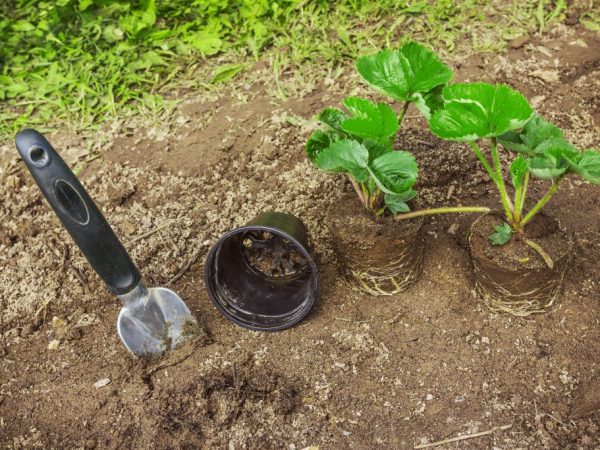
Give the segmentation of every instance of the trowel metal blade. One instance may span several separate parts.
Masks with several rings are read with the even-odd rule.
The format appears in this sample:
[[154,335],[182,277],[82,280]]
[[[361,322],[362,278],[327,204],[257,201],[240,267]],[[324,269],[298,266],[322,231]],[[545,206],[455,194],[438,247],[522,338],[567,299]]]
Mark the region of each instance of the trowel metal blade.
[[181,298],[174,292],[166,288],[147,288],[148,295],[133,302],[122,308],[119,315],[117,327],[119,336],[127,349],[137,357],[148,356],[158,356],[171,349],[186,340],[185,327],[195,324],[196,322],[190,311]]

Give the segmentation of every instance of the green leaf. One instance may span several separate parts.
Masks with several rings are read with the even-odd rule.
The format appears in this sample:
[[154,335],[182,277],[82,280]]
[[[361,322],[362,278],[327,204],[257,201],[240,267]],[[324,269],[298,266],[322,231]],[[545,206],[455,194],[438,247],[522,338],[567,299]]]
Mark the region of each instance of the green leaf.
[[164,48],[163,42],[170,38],[175,36],[176,34],[175,30],[169,29],[154,29],[147,34],[146,38],[152,42],[154,46],[159,46],[162,48]]
[[210,56],[219,52],[223,46],[223,42],[221,38],[223,25],[218,18],[211,18],[206,25],[196,32],[188,31],[182,36],[184,40],[195,48],[205,56]]
[[164,59],[160,55],[153,51],[149,51],[140,56],[140,58],[128,64],[128,68],[133,71],[145,69],[144,70],[157,66],[164,66],[168,65]]
[[443,63],[439,59],[433,52],[414,42],[409,42],[397,50],[386,49],[374,55],[359,58],[357,62],[357,70],[366,81],[384,92],[396,100],[415,101],[415,94],[429,92],[435,87],[446,83],[451,80],[453,75],[451,69]]
[[390,210],[394,214],[402,212],[409,212],[410,208],[406,203],[416,197],[417,192],[411,189],[407,189],[404,193],[398,195],[394,194],[390,194],[386,193],[384,199],[385,204]]
[[318,154],[323,150],[331,145],[335,141],[339,140],[339,136],[335,133],[330,131],[328,132],[320,130],[315,130],[309,138],[306,144],[305,148],[308,158],[312,161],[314,161]]
[[510,165],[510,175],[511,173],[513,187],[516,189],[523,187],[524,178],[529,170],[528,162],[523,156],[519,155]]
[[188,41],[190,44],[204,55],[207,56],[213,55],[217,53],[221,50],[223,44],[218,34],[214,34],[207,32],[203,32],[201,31],[196,34]]
[[140,9],[133,10],[130,14],[119,17],[119,27],[130,36],[136,37],[143,31],[152,27],[156,20],[156,9],[154,0],[142,0],[140,3]]
[[347,29],[341,27],[336,30],[339,38],[347,47],[352,47],[352,43],[350,35]]
[[211,83],[217,83],[224,82],[232,79],[241,71],[247,67],[247,64],[228,64],[219,67],[215,69]]
[[513,231],[508,223],[504,223],[501,225],[495,225],[494,228],[495,232],[488,237],[492,245],[499,246],[506,244],[510,239],[512,235]]
[[387,194],[402,194],[413,186],[416,180],[418,173],[418,166],[414,157],[411,153],[403,151],[394,151],[386,154],[379,157],[372,162],[369,167],[369,171],[373,180],[377,185],[381,191]]
[[385,194],[385,204],[390,211],[394,214],[410,212],[410,208],[406,202],[399,201],[394,199],[392,194]]
[[17,96],[30,90],[30,88],[27,84],[18,82],[13,78],[6,76],[0,75],[0,99],[16,97]]
[[459,141],[475,141],[482,138],[499,136],[511,130],[522,128],[529,120],[533,112],[524,96],[518,92],[504,85],[493,85],[486,83],[464,83],[446,86],[443,90],[444,107],[434,112],[430,121],[430,126],[433,133],[442,138]]
[[521,141],[526,145],[528,149],[535,150],[541,143],[550,139],[558,139],[563,138],[563,131],[555,125],[537,115],[535,115],[524,127],[521,134]]
[[550,139],[563,138],[563,133],[561,129],[537,115],[534,115],[525,125],[520,132],[510,131],[498,137],[499,144],[508,149],[523,153],[530,154],[534,153],[536,148],[543,142]]
[[328,147],[319,152],[315,159],[315,163],[320,169],[331,172],[343,172],[350,173],[358,182],[363,183],[369,178],[368,163],[368,151],[365,146],[353,140],[344,139],[333,143]]
[[574,161],[578,160],[581,154],[573,144],[561,138],[553,138],[544,141],[536,147],[535,152],[536,155],[551,155],[556,158]]
[[430,122],[430,126],[432,133],[442,138],[447,139],[461,141],[475,141],[487,136],[489,132],[487,121],[486,112],[478,102],[466,101],[464,102],[452,102],[445,105],[444,108],[437,111],[431,116]]
[[571,170],[579,175],[586,180],[596,184],[600,184],[600,154],[599,150],[589,149],[582,153],[577,164],[572,166]]
[[530,163],[530,168],[531,174],[538,178],[543,179],[551,179],[559,176],[565,173],[567,169],[566,167],[557,167],[557,163],[554,159],[545,157],[533,157]]
[[531,172],[535,177],[542,179],[549,179],[557,177],[563,174],[572,168],[578,162],[581,155],[573,145],[561,138],[553,138],[543,142],[536,147],[535,152],[529,163]]
[[579,22],[588,29],[596,32],[600,33],[600,13],[596,12],[592,9],[582,14],[579,18]]
[[320,122],[328,126],[332,129],[341,133],[345,133],[342,128],[342,124],[347,118],[346,114],[340,110],[336,108],[326,108],[316,117]]
[[536,148],[536,152],[532,160],[532,174],[540,178],[546,179],[553,178],[568,172],[577,174],[588,181],[596,184],[600,184],[600,154],[597,150],[589,149],[584,152],[580,152],[570,143],[561,138],[555,138],[544,141]]
[[498,137],[498,143],[502,145],[506,149],[515,151],[521,153],[528,154],[532,151],[521,141],[521,132],[512,130],[505,133]]
[[428,121],[430,120],[432,114],[436,111],[444,107],[444,101],[442,95],[444,85],[441,85],[436,87],[430,91],[424,94],[420,93],[415,94],[415,105]]
[[373,161],[382,155],[393,151],[393,148],[387,143],[377,141],[370,139],[364,139],[363,144],[367,149],[369,153],[369,162]]
[[399,126],[397,117],[394,111],[387,105],[383,103],[374,103],[365,99],[354,97],[345,98],[344,104],[353,116],[343,121],[342,128],[345,132],[364,138],[369,138],[377,140],[386,140],[396,134]]

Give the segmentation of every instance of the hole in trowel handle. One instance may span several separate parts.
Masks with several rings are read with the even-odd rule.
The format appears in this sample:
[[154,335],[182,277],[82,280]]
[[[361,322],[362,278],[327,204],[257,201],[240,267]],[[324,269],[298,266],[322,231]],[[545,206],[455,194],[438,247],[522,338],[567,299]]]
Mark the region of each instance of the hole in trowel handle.
[[65,180],[60,179],[55,182],[54,189],[57,200],[66,211],[72,219],[82,225],[86,225],[89,221],[89,213],[85,204],[79,193]]
[[43,167],[47,165],[50,159],[48,153],[43,149],[38,147],[34,147],[29,150],[29,157],[31,161],[35,166],[39,167]]

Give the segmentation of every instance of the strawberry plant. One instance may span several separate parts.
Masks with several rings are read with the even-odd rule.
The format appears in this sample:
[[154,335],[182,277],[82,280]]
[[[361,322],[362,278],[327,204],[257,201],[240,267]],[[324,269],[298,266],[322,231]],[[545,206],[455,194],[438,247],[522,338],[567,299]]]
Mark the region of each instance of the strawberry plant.
[[[562,180],[569,174],[576,174],[593,183],[600,184],[600,152],[591,149],[581,152],[564,139],[562,130],[536,115],[522,94],[504,85],[494,85],[486,83],[466,83],[447,86],[442,91],[443,106],[432,114],[430,124],[432,132],[443,139],[467,142],[498,189],[506,222],[496,226],[490,240],[493,245],[502,245],[508,242],[513,234],[523,235],[524,227],[556,193]],[[531,176],[552,181],[545,195],[528,211],[524,211]],[[504,178],[505,169],[501,165],[498,149],[499,145],[518,154],[508,168],[513,188],[513,196],[509,194]],[[483,141],[489,141],[490,161],[481,147]]]
[[357,97],[349,97],[344,100],[345,111],[334,108],[326,108],[316,117],[326,128],[313,132],[306,145],[307,156],[320,168],[326,171],[346,173],[360,201],[366,209],[379,218],[388,211],[400,220],[430,214],[460,212],[488,212],[487,208],[469,207],[437,208],[410,212],[409,201],[415,198],[417,193],[413,188],[418,176],[418,167],[413,155],[406,151],[394,151],[393,141],[412,102],[428,119],[433,111],[442,106],[441,89],[452,77],[452,70],[441,62],[433,52],[414,42],[409,42],[397,50],[386,49],[374,55],[358,58],[357,70],[368,83],[395,99],[405,102],[398,117],[393,109],[385,103],[377,103]]

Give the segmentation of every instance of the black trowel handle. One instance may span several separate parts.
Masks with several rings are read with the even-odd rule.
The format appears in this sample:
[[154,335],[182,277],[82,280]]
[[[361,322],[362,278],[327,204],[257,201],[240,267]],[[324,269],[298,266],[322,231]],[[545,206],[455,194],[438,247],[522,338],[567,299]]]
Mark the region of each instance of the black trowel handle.
[[97,207],[81,184],[62,159],[41,133],[27,128],[16,135],[16,147],[42,192],[53,209],[94,270],[98,273],[112,292],[118,295],[128,293],[139,283],[141,276],[139,271]]

